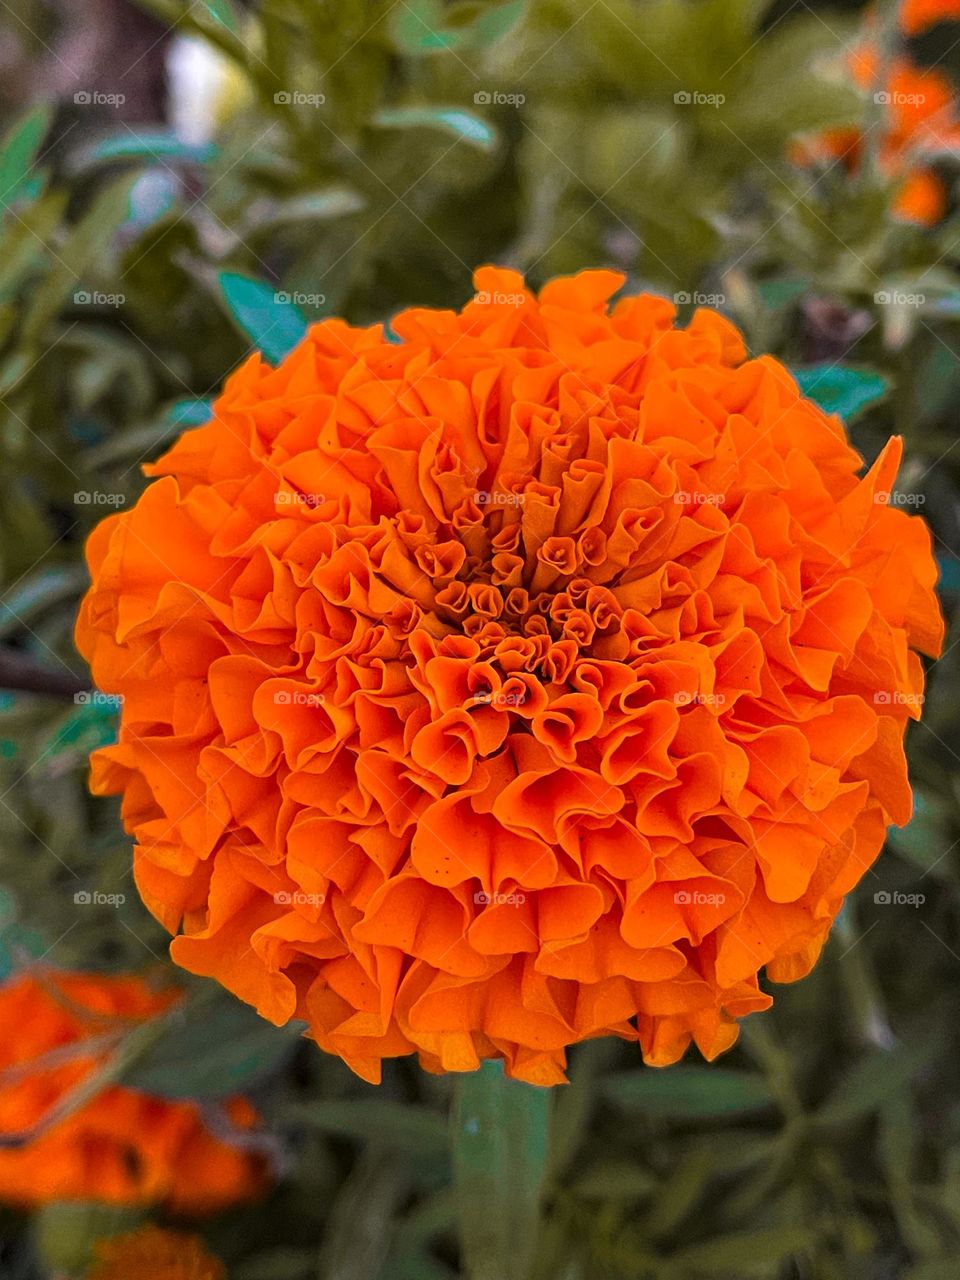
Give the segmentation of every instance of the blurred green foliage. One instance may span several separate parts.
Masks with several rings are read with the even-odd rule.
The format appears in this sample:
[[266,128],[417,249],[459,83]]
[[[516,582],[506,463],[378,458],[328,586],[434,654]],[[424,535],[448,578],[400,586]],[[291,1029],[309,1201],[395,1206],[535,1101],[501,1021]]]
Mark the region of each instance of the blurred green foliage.
[[[841,57],[858,17],[854,6],[769,5],[763,0],[373,0],[141,1],[156,22],[138,60],[57,74],[46,106],[23,65],[68,66],[77,14],[32,0],[11,0],[0,50],[9,74],[1,96],[8,130],[0,149],[0,648],[84,684],[69,633],[83,583],[82,542],[99,517],[141,491],[140,467],[181,429],[204,420],[210,397],[254,342],[276,357],[322,314],[368,323],[409,304],[458,305],[471,294],[470,269],[489,260],[522,268],[532,280],[601,263],[623,269],[630,289],[652,288],[689,305],[707,294],[743,327],[753,351],[772,350],[801,372],[808,392],[852,420],[857,444],[871,458],[891,430],[907,436],[903,491],[919,496],[935,533],[948,612],[960,593],[960,292],[957,212],[929,232],[890,219],[891,190],[876,176],[793,169],[786,144],[797,132],[868,121],[873,106],[851,88]],[[552,1094],[552,1145],[532,1280],[955,1280],[960,1271],[960,783],[960,673],[951,640],[931,674],[925,720],[911,735],[917,814],[848,903],[822,962],[805,983],[777,990],[774,1011],[745,1025],[742,1044],[719,1065],[644,1070],[635,1051],[612,1041],[588,1044],[572,1055],[573,1087]],[[198,982],[185,1010],[124,1067],[128,1083],[211,1105],[229,1088],[247,1088],[271,1124],[280,1182],[267,1201],[204,1228],[236,1280],[451,1280],[459,1273],[447,1128],[452,1082],[392,1063],[380,1091]],[[0,973],[42,956],[56,964],[168,970],[164,936],[138,903],[116,807],[87,797],[85,755],[115,730],[108,702],[0,693]],[[127,1226],[131,1215],[53,1205],[31,1221],[5,1215],[0,1274],[30,1280],[79,1264],[93,1235]],[[114,99],[190,38],[221,55],[153,120],[129,115]],[[939,28],[916,47],[926,60],[951,67],[956,30]],[[131,7],[88,2],[89,23],[133,20]],[[76,893],[123,895],[121,905],[77,904]],[[882,901],[893,892],[924,895],[916,908]]]

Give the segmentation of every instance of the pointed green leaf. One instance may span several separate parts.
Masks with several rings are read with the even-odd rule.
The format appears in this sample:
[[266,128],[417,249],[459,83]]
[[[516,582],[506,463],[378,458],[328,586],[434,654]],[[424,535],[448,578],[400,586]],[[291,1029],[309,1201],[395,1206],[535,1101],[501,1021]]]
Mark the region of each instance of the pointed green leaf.
[[373,118],[373,124],[386,128],[414,128],[419,127],[440,130],[485,151],[490,151],[495,148],[498,136],[496,130],[471,112],[458,108],[428,107],[401,107],[381,110]]
[[305,319],[285,293],[264,282],[233,273],[223,272],[218,276],[223,298],[235,323],[268,360],[276,363],[283,359],[306,335],[308,327]]
[[846,422],[853,420],[857,415],[883,398],[889,391],[891,384],[889,379],[877,372],[848,365],[826,363],[792,371],[803,394],[815,401],[825,412],[838,414]]
[[601,1091],[608,1100],[626,1110],[644,1112],[651,1115],[680,1119],[721,1117],[765,1110],[773,1104],[773,1098],[762,1076],[734,1069],[678,1066],[665,1069],[644,1068],[612,1074],[601,1082]]
[[35,109],[14,125],[0,145],[0,207],[12,204],[24,191],[41,145],[49,127],[53,109],[51,105],[44,105]]

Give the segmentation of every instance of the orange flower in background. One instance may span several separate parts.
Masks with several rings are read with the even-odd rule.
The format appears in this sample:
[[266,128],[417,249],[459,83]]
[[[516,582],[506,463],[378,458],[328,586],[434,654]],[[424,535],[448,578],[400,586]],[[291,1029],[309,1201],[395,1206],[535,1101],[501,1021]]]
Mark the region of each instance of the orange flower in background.
[[[41,1125],[39,1135],[22,1145],[0,1145],[0,1200],[25,1206],[56,1200],[85,1200],[124,1204],[162,1203],[172,1210],[189,1214],[210,1212],[254,1196],[264,1185],[263,1161],[222,1142],[207,1130],[196,1104],[163,1100],[113,1085],[46,1127],[77,1087],[105,1063],[119,1036],[169,1009],[177,996],[152,992],[139,978],[44,971],[42,977],[27,973],[0,986],[0,1143]],[[238,1128],[251,1128],[257,1118],[247,1101],[235,1098],[227,1107],[228,1119]]]
[[[938,70],[916,68],[908,59],[900,58],[892,63],[879,104],[883,109],[884,119],[879,148],[879,163],[887,178],[899,180],[891,211],[898,219],[931,227],[945,214],[949,195],[944,181],[930,166],[929,156],[943,149],[960,147],[960,120],[954,88],[949,78]],[[790,147],[789,158],[801,167],[837,160],[850,175],[860,171],[866,138],[858,127],[840,127],[797,139]],[[866,91],[877,85],[878,68],[876,47],[870,42],[859,45],[846,61],[856,83]]]
[[383,1058],[416,1052],[428,1071],[472,1071],[483,1058],[503,1058],[509,1075],[544,1085],[563,1080],[567,1045],[608,1033],[637,1042],[648,1064],[671,1064],[694,1042],[709,1059],[735,1042],[739,1016],[770,1006],[757,974],[792,982],[812,968],[843,900],[877,857],[889,822],[904,823],[912,811],[902,737],[922,698],[921,652],[936,655],[943,639],[928,530],[888,501],[902,450],[894,439],[866,474],[839,421],[808,401],[774,358],[747,359],[741,335],[721,316],[702,310],[680,331],[670,302],[646,295],[607,306],[623,277],[601,270],[551,282],[535,298],[517,273],[484,267],[462,312],[410,309],[392,323],[400,342],[332,319],[317,325],[276,370],[255,354],[228,381],[209,425],[187,433],[150,472],[158,478],[134,507],[102,522],[87,547],[92,579],[77,634],[100,688],[124,695],[119,742],[94,756],[93,789],[121,793],[142,898],[172,933],[175,962],[218,980],[276,1024],[302,1017],[319,1045],[376,1082]]
[[98,1242],[94,1250],[94,1259],[87,1280],[226,1280],[226,1270],[221,1261],[209,1253],[200,1239],[194,1236],[162,1229],[149,1225],[130,1233]]
[[915,36],[939,22],[960,20],[960,0],[903,0],[899,14],[901,29],[909,36]]

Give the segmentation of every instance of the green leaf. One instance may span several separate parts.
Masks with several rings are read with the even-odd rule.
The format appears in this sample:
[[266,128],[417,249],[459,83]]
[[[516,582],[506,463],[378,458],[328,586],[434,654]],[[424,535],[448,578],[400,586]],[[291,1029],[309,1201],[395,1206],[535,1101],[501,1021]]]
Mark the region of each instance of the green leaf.
[[447,1152],[447,1126],[440,1115],[423,1107],[415,1107],[381,1098],[370,1098],[360,1101],[349,1099],[330,1101],[318,1098],[308,1106],[289,1106],[285,1114],[313,1129],[362,1142],[374,1142],[386,1147],[396,1147],[418,1152]]
[[79,563],[57,567],[53,566],[44,568],[26,577],[5,594],[0,603],[0,640],[8,640],[21,626],[31,624],[38,615],[62,602],[79,596],[86,583],[87,577],[85,570]]
[[411,56],[433,54],[462,46],[466,41],[467,35],[466,31],[444,30],[444,14],[442,0],[404,0],[403,4],[390,7],[389,26],[391,38],[398,52]]
[[440,130],[472,145],[485,152],[491,151],[497,146],[498,135],[496,130],[473,113],[459,108],[425,107],[399,107],[379,111],[373,118],[373,123],[379,127],[404,129],[413,128],[424,128]]
[[236,13],[228,0],[199,0],[199,5],[209,16],[211,20],[233,34],[237,34],[239,30],[239,25]]
[[298,308],[286,299],[286,295],[269,284],[234,273],[224,272],[219,275],[220,288],[228,310],[238,327],[271,362],[279,362],[306,336],[308,325]]
[[937,794],[917,787],[914,793],[914,815],[904,828],[891,827],[888,832],[888,843],[897,854],[937,878],[950,879],[954,865],[948,855],[953,845],[951,830],[952,807]]
[[891,1051],[878,1050],[862,1058],[843,1076],[835,1090],[817,1112],[815,1119],[819,1126],[832,1127],[857,1122],[876,1111],[899,1089],[906,1086],[937,1050],[937,1038],[929,1035],[925,1040],[896,1048]]
[[249,1089],[259,1081],[277,1072],[293,1053],[304,1028],[298,1022],[275,1028],[250,1007],[218,990],[210,996],[193,997],[167,1015],[167,1022],[152,1047],[124,1073],[123,1084],[150,1094],[174,1099],[185,1098],[220,1099]]
[[707,1242],[677,1251],[671,1255],[671,1272],[678,1275],[713,1276],[718,1275],[729,1276],[731,1272],[740,1277],[755,1274],[761,1269],[763,1275],[769,1275],[771,1265],[805,1254],[814,1241],[815,1235],[809,1226],[786,1226],[776,1228],[718,1236]]
[[362,196],[352,188],[341,184],[314,192],[304,193],[286,200],[265,202],[261,205],[254,205],[248,212],[245,225],[250,231],[261,231],[265,229],[305,222],[322,221],[348,216],[363,209],[366,203]]
[[802,393],[815,401],[825,412],[838,414],[847,423],[866,409],[885,397],[891,386],[890,380],[879,372],[848,365],[825,363],[792,371]]
[[79,223],[72,227],[63,245],[59,248],[54,266],[40,286],[32,293],[23,326],[24,339],[39,339],[47,325],[57,314],[70,294],[77,292],[78,285],[94,262],[102,270],[103,261],[109,259],[109,249],[117,229],[127,215],[130,192],[136,177],[131,175],[126,175],[104,186]]
[[82,172],[92,167],[122,161],[137,161],[142,162],[208,164],[219,154],[213,143],[193,144],[187,143],[170,130],[138,128],[134,131],[127,129],[106,136],[82,148],[73,156],[72,167],[75,172]]
[[483,10],[474,21],[471,31],[471,42],[479,47],[484,47],[495,43],[511,33],[523,18],[527,10],[527,0],[508,0],[508,2],[492,8]]
[[308,1105],[296,1105],[286,1109],[284,1114],[299,1123],[326,1133],[374,1144],[416,1152],[446,1153],[448,1149],[448,1127],[439,1114],[421,1106],[414,1106],[374,1097],[361,1100],[319,1100]]
[[660,1181],[653,1173],[632,1161],[621,1159],[612,1159],[598,1163],[581,1174],[573,1183],[571,1189],[574,1194],[585,1199],[606,1201],[610,1200],[639,1199],[650,1196],[656,1189]]
[[0,207],[12,204],[23,193],[42,142],[48,131],[53,112],[53,105],[47,104],[33,110],[11,128],[0,145]]
[[547,1153],[550,1091],[507,1079],[499,1061],[486,1061],[478,1071],[458,1077],[452,1135],[463,1272],[473,1280],[503,1280],[507,1276],[525,1280],[536,1256],[541,1194]]
[[644,1068],[613,1074],[602,1081],[600,1090],[608,1100],[625,1110],[642,1112],[659,1117],[682,1119],[720,1118],[765,1110],[773,1105],[773,1098],[765,1081],[760,1075],[724,1068],[678,1066],[666,1069]]

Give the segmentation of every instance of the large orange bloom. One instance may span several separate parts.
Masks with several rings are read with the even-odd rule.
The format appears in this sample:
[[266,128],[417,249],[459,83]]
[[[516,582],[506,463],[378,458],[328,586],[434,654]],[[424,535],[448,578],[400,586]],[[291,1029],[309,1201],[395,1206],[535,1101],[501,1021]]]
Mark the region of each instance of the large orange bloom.
[[93,1265],[87,1280],[226,1280],[226,1269],[220,1261],[208,1252],[200,1238],[147,1225],[131,1233],[101,1241],[95,1247]]
[[[209,1212],[251,1197],[265,1184],[262,1161],[211,1136],[194,1104],[162,1100],[114,1085],[43,1129],[39,1136],[24,1145],[0,1146],[0,1200],[27,1206],[54,1200],[87,1200],[130,1205],[162,1202],[172,1210],[189,1213]],[[0,1143],[54,1118],[75,1090],[105,1061],[120,1035],[168,1009],[174,996],[151,992],[139,978],[45,971],[43,976],[23,975],[0,987]],[[248,1103],[239,1098],[229,1105],[232,1123],[248,1128],[256,1118]]]
[[392,324],[401,342],[330,319],[273,370],[257,354],[229,379],[209,425],[187,433],[151,471],[157,478],[135,507],[102,523],[88,545],[93,585],[82,608],[77,639],[101,688],[124,694],[120,741],[95,757],[94,790],[124,793],[124,820],[137,839],[136,879],[146,904],[173,933],[172,956],[190,971],[215,977],[277,1024],[299,1015],[319,1044],[376,1082],[383,1057],[417,1052],[427,1069],[464,1071],[499,1056],[515,1078],[560,1082],[568,1044],[608,1033],[638,1041],[649,1064],[673,1063],[693,1040],[709,1058],[733,1044],[738,1016],[770,1005],[756,979],[795,980],[812,966],[843,899],[877,856],[888,822],[906,822],[912,805],[901,741],[924,684],[915,648],[934,655],[942,642],[928,531],[887,501],[902,447],[893,440],[865,477],[840,422],[801,397],[790,374],[772,358],[747,360],[740,334],[721,316],[700,310],[683,332],[668,301],[645,295],[606,306],[623,277],[601,270],[550,282],[535,299],[515,272],[484,267],[464,311],[407,310]]

